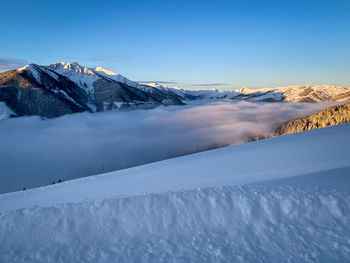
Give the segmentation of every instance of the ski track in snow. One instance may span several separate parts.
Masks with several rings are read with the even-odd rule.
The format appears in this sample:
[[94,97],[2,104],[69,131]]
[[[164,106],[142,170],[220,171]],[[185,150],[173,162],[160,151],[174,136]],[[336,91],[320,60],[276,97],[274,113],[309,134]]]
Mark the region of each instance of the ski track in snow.
[[350,124],[337,126],[209,151],[96,176],[74,180],[51,186],[0,195],[0,262],[350,262],[350,157],[349,144]]

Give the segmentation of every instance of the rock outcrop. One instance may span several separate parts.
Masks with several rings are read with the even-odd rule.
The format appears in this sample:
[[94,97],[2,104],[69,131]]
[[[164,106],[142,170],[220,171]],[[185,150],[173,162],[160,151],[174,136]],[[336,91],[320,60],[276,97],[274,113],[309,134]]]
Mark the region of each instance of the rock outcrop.
[[320,112],[307,117],[297,119],[289,121],[277,128],[275,134],[276,136],[295,133],[314,129],[337,125],[350,122],[350,103],[347,104],[334,106],[326,109]]

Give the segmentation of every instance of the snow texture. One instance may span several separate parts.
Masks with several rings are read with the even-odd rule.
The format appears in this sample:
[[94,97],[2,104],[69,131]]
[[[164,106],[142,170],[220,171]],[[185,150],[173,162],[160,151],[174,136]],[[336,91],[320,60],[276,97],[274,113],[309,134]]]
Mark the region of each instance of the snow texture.
[[[85,67],[80,66],[77,62],[71,62],[67,63],[61,62],[62,63],[57,63],[49,65],[48,68],[49,68],[57,73],[66,77],[84,90],[89,96],[89,101],[88,105],[92,112],[96,112],[96,108],[92,103],[95,91],[94,86],[94,82],[100,78],[92,69]],[[67,94],[66,98],[72,101]]]
[[79,65],[79,64],[75,62],[71,62],[67,63],[61,62],[63,63],[58,63],[49,65],[50,68],[56,72],[68,78],[80,87],[85,88],[85,89],[88,93],[93,94],[94,90],[93,83],[100,78],[98,76],[89,68],[83,67]]
[[270,187],[260,184],[248,186],[232,186],[155,194],[151,194],[133,197],[75,204],[66,204],[45,208],[24,209],[0,214],[0,235],[1,239],[0,254],[4,262],[347,262],[350,258],[350,198],[349,191],[307,187],[296,188],[286,185]]
[[30,63],[30,64],[27,65],[16,70],[20,72],[25,71],[30,72],[30,73],[35,80],[39,83],[41,82],[40,76],[37,69],[35,64]]
[[32,190],[0,195],[0,241],[0,258],[5,262],[302,262],[348,262],[350,258],[350,231],[348,227],[350,220],[350,161],[349,144],[350,124],[338,126],[296,134],[195,154],[116,172],[62,183]]

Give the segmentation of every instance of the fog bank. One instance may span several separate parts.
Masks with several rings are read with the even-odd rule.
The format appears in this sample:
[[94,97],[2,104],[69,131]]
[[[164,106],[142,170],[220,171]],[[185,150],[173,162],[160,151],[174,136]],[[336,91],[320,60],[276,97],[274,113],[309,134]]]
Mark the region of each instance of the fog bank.
[[272,103],[258,104],[241,101],[242,102],[218,102],[205,105],[162,107],[151,110],[142,110],[129,112],[81,113],[48,120],[44,120],[37,117],[24,117],[0,121],[0,193],[19,190],[24,187],[29,188],[48,184],[59,179],[66,180],[82,177],[115,170],[218,147],[241,143],[258,136],[271,134],[277,124],[292,119],[309,115],[335,104],[333,103]]

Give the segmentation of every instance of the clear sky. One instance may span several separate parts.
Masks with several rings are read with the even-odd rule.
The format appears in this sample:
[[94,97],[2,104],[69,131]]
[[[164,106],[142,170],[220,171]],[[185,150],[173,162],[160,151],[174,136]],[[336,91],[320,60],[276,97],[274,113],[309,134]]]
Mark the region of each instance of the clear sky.
[[84,66],[103,66],[136,81],[157,81],[172,82],[184,88],[201,88],[205,87],[226,89],[244,87],[258,87],[303,84],[329,84],[350,87],[350,0],[315,0],[289,0],[271,1],[267,0],[215,1],[145,1],[76,1],[32,0],[22,1],[0,0],[0,70],[4,70],[28,63],[47,64],[64,61],[75,61]]

